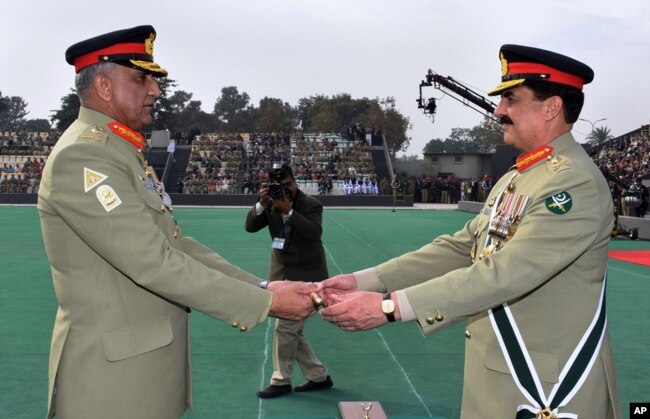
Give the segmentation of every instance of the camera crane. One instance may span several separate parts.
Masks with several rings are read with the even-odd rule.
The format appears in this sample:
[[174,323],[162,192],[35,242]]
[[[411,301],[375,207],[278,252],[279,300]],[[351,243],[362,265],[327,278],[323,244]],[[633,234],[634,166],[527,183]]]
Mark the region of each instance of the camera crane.
[[420,96],[416,100],[419,109],[423,109],[424,114],[434,117],[437,106],[435,98],[424,99],[422,93],[422,88],[432,86],[449,96],[494,121],[498,122],[494,114],[496,104],[485,98],[478,93],[465,86],[456,80],[449,76],[442,76],[429,69],[426,75],[426,79],[421,81],[419,88]]

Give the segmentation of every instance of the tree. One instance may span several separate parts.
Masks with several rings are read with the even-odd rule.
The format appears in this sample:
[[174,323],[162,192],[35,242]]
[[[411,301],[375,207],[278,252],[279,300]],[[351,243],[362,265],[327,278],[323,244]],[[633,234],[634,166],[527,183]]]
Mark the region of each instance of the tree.
[[24,129],[29,132],[47,132],[51,131],[51,127],[50,122],[46,119],[38,118],[40,119],[32,119],[26,120],[25,124]]
[[209,113],[204,112],[201,108],[201,101],[191,100],[185,104],[185,105],[178,117],[178,129],[188,131],[197,130],[201,132],[214,132],[219,130],[220,124],[214,115]]
[[395,158],[397,152],[402,151],[407,149],[410,143],[410,137],[407,136],[407,132],[411,127],[410,120],[399,112],[396,108],[395,98],[389,97],[380,102],[384,115],[381,125],[373,125],[382,130],[385,138],[389,153],[392,158]]
[[[174,131],[175,125],[174,103],[172,103],[171,90],[178,85],[175,80],[165,77],[157,79],[158,84],[161,92],[159,98],[154,102],[154,106],[152,114],[153,120],[152,125],[152,129],[159,130],[169,129],[171,133]],[[181,93],[181,99],[183,96]]]
[[264,97],[260,102],[256,126],[257,131],[262,132],[283,132],[288,133],[292,132],[296,123],[294,116],[295,112],[289,103],[283,103],[280,99]]
[[604,143],[610,139],[615,138],[611,133],[611,129],[605,126],[606,127],[598,127],[592,130],[592,131],[587,138],[593,145],[599,145]]
[[0,90],[0,114],[1,114],[5,113],[8,109],[8,98],[6,98],[2,96],[2,92]]
[[351,95],[343,93],[330,97],[322,95],[318,95],[300,99],[296,112],[298,118],[301,122],[304,131],[311,132],[345,132],[347,128],[357,122],[361,122],[362,119],[367,119],[371,101],[367,98],[359,99],[352,99]]
[[441,138],[437,138],[429,141],[422,150],[423,154],[436,153],[442,153],[446,151],[445,146],[445,140],[439,139]]
[[315,107],[316,109],[312,111],[313,115],[311,115],[310,121],[305,130],[313,132],[338,132],[340,128],[341,124],[340,118],[331,103],[321,102]]
[[23,129],[25,124],[25,116],[30,112],[26,111],[27,104],[20,96],[13,96],[9,97],[0,97],[0,108],[0,131],[19,131]]
[[255,127],[252,118],[255,109],[249,105],[250,98],[246,91],[240,94],[236,86],[228,86],[221,89],[221,95],[215,102],[213,113],[222,124],[224,129],[231,132],[239,132],[254,131]]
[[501,129],[499,124],[487,118],[485,118],[480,124],[472,128],[453,128],[451,134],[445,140],[439,139],[433,139],[427,143],[423,149],[423,153],[475,153],[480,152],[485,153],[494,152],[497,144],[503,143]]
[[331,98],[321,95],[300,99],[296,112],[302,124],[303,130],[307,132],[345,132],[348,127],[359,124],[367,129],[371,129],[374,134],[385,136],[389,154],[394,158],[398,152],[407,148],[410,142],[407,132],[411,127],[409,119],[400,113],[396,108],[395,98],[389,97],[382,99],[354,99],[348,94],[339,94]]
[[396,158],[397,161],[410,162],[423,162],[423,161],[422,157],[416,154],[411,154],[413,155],[406,155],[400,156]]
[[503,134],[500,124],[489,118],[485,117],[481,123],[471,129],[469,135],[478,146],[478,151],[483,152],[493,152],[496,150],[496,146],[503,143]]
[[67,129],[78,116],[80,107],[80,101],[75,89],[69,89],[72,92],[61,98],[61,108],[58,110],[50,110],[54,113],[50,117],[53,126],[61,132]]

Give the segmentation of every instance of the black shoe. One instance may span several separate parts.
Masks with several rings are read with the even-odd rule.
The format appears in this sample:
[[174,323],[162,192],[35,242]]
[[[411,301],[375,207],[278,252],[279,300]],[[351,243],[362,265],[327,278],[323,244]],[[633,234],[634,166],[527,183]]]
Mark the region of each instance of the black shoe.
[[304,392],[316,390],[328,389],[333,386],[333,382],[329,374],[324,381],[320,382],[308,381],[301,385],[294,387],[293,391],[300,392]]
[[260,398],[273,398],[281,396],[290,393],[292,390],[290,383],[286,385],[270,385],[263,389],[257,392],[257,396]]

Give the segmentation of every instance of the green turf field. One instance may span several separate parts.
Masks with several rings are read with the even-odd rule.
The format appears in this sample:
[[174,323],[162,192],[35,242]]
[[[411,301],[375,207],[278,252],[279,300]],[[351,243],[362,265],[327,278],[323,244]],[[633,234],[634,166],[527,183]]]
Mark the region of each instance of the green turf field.
[[[392,324],[377,330],[358,333],[344,333],[316,316],[310,319],[305,332],[317,355],[328,367],[335,384],[333,390],[310,393],[295,393],[278,399],[260,400],[254,392],[268,384],[272,370],[273,321],[267,321],[246,335],[224,323],[195,312],[191,315],[193,377],[195,410],[183,416],[190,419],[219,418],[338,418],[338,401],[379,400],[390,418],[458,418],[461,397],[464,335],[464,328],[461,323],[425,339],[415,324]],[[56,306],[48,265],[41,239],[36,207],[0,206],[0,287],[0,418],[43,418],[46,412],[48,353]],[[331,275],[365,268],[420,246],[440,234],[457,230],[474,215],[457,211],[326,209],[324,215],[324,241]],[[646,322],[650,315],[650,268],[619,261],[609,260],[608,302],[609,327],[616,359],[625,417],[630,401],[650,401],[649,329]],[[246,209],[177,208],[175,213],[183,232],[210,246],[232,262],[260,276],[265,275],[269,259],[270,239],[266,230],[252,235],[243,230]],[[650,249],[650,242],[613,240],[611,249]],[[304,381],[296,367],[294,385]]]

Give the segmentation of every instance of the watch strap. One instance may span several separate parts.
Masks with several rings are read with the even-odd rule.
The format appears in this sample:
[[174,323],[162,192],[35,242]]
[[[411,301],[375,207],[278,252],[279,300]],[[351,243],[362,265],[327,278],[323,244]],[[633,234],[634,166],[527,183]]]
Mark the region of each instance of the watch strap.
[[[395,322],[396,319],[394,315],[394,311],[389,313],[384,312],[385,315],[389,323],[390,322]],[[391,300],[391,293],[384,293],[383,298],[384,302],[386,300]]]

